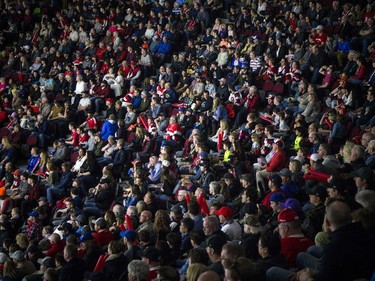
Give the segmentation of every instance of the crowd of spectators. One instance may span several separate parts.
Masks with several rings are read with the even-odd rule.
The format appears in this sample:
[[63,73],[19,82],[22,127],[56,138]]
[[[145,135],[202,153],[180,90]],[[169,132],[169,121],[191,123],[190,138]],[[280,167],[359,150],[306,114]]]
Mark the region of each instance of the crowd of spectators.
[[8,0],[0,2],[0,139],[0,272],[3,280],[61,280],[165,281],[330,280],[370,280],[375,270],[375,5],[369,1],[343,1],[189,0],[119,1],[113,0],[29,1]]

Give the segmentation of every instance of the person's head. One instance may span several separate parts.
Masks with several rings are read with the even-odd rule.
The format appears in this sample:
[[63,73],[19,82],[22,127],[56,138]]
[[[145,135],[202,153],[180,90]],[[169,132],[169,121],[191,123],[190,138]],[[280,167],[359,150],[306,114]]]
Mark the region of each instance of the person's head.
[[220,210],[215,211],[215,215],[218,215],[220,223],[222,224],[231,219],[232,219],[233,213],[232,209],[231,208],[227,206],[224,206],[219,209]]
[[63,172],[65,172],[69,171],[70,167],[70,164],[66,162],[67,163],[63,163],[61,166]]
[[325,159],[324,158],[330,154],[330,148],[328,144],[326,143],[321,143],[319,146],[318,150],[318,154],[321,158]]
[[218,273],[212,270],[208,270],[200,274],[197,280],[198,281],[220,281],[221,279]]
[[354,162],[355,161],[363,160],[365,155],[365,148],[363,146],[359,145],[355,145],[352,149],[350,155],[350,161]]
[[189,217],[186,217],[181,220],[180,228],[180,232],[183,233],[190,233],[194,228],[194,220]]
[[185,201],[185,197],[187,193],[187,190],[182,189],[178,191],[177,197],[177,201],[181,202]]
[[373,213],[375,210],[375,191],[373,190],[364,190],[360,192],[357,192],[355,196],[355,201],[360,204],[363,208],[371,210]]
[[124,244],[120,242],[122,241],[116,240],[112,240],[108,245],[108,252],[111,256],[112,253],[114,255],[123,253],[124,249]]
[[328,205],[326,208],[326,221],[331,231],[335,231],[341,227],[351,223],[352,222],[351,211],[348,205],[342,201],[336,200]]
[[218,231],[220,226],[218,218],[215,216],[207,216],[209,217],[205,217],[203,221],[203,230],[206,236],[210,236],[211,235],[217,231]]
[[7,260],[6,262],[5,260],[3,272],[3,277],[7,277],[5,276],[12,278],[16,278],[16,277],[18,274],[17,265],[11,260]]
[[164,210],[159,210],[155,213],[154,226],[154,230],[160,230],[167,231],[171,229],[169,227],[170,219],[168,212]]
[[144,202],[146,202],[146,204],[151,204],[155,199],[155,194],[150,191],[149,191],[145,194],[144,198]]
[[57,271],[53,268],[47,268],[43,274],[43,275],[42,279],[46,281],[56,281],[60,278],[59,277],[58,271]]
[[270,175],[268,178],[268,184],[270,189],[273,190],[278,190],[276,189],[280,188],[281,184],[282,184],[282,180],[281,176],[275,173],[275,174]]
[[242,174],[240,178],[240,182],[243,188],[246,189],[250,186],[253,180],[253,178],[251,174]]
[[262,234],[258,242],[258,251],[259,255],[263,258],[270,257],[274,256],[280,253],[281,249],[281,244],[280,239],[278,234],[274,233],[267,232],[263,234]]
[[253,275],[254,268],[253,264],[250,259],[248,259],[244,257],[240,257],[232,261],[224,261],[225,280],[230,281],[242,281],[249,280],[248,278]]
[[223,235],[216,234],[214,235],[213,235],[208,239],[207,244],[206,250],[212,262],[215,258],[220,257],[222,249],[222,247],[226,244],[227,240]]
[[152,213],[150,211],[146,210],[142,212],[141,212],[139,221],[141,222],[139,223],[143,223],[148,222],[152,220]]
[[374,178],[375,178],[373,170],[368,167],[362,167],[357,170],[351,173],[354,178],[355,183],[359,191],[362,191],[366,189],[373,189],[372,184],[374,182]]
[[222,248],[220,258],[223,265],[224,266],[225,261],[233,261],[237,259],[238,257],[242,257],[245,256],[244,248],[241,245],[230,242],[227,242]]
[[147,264],[140,260],[132,260],[128,265],[127,270],[128,268],[128,280],[131,281],[148,281],[149,267]]
[[281,238],[283,238],[302,233],[301,232],[301,226],[299,217],[297,213],[292,209],[286,208],[288,209],[284,209],[279,213],[278,217],[279,227],[279,233]]
[[203,273],[209,270],[209,268],[205,265],[198,263],[192,263],[188,268],[186,275],[187,281],[197,281],[199,276]]
[[307,189],[307,192],[309,196],[309,202],[315,206],[324,203],[327,196],[328,195],[327,190],[325,186],[321,184],[315,184],[315,185]]
[[64,251],[64,258],[67,262],[72,260],[76,258],[78,253],[78,251],[77,246],[68,244],[68,245],[65,246]]
[[[367,100],[370,101],[374,100],[375,96],[375,91],[373,87],[370,87],[367,92]],[[362,60],[364,60],[363,58]]]
[[363,134],[361,140],[361,145],[365,147],[366,148],[370,147],[369,146],[369,143],[373,140],[375,140],[375,136],[370,132],[367,132]]
[[276,213],[280,211],[281,207],[280,205],[285,199],[285,197],[283,193],[279,192],[274,192],[270,197],[270,206],[272,210],[272,211]]
[[161,266],[158,271],[157,280],[162,280],[175,281],[179,281],[180,279],[179,273],[176,268],[169,266]]

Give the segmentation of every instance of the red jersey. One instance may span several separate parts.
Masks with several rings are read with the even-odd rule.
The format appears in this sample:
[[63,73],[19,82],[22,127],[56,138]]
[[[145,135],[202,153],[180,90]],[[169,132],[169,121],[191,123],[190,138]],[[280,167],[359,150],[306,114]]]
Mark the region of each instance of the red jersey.
[[176,136],[177,136],[181,135],[181,131],[182,131],[180,127],[177,123],[173,124],[169,124],[167,128],[167,133],[168,139],[170,139],[175,140]]
[[88,141],[89,137],[86,133],[83,133],[79,135],[79,144],[82,144]]
[[301,235],[297,235],[290,237],[281,238],[281,252],[287,259],[288,264],[291,268],[296,266],[296,258],[298,254],[298,253],[306,251],[308,247],[309,247],[314,244],[313,243],[310,238],[306,237],[302,234]]
[[77,147],[78,147],[79,143],[79,137],[75,129],[74,128],[71,132],[72,139],[73,143],[72,141],[72,146]]
[[88,118],[86,119],[87,125],[89,129],[96,129],[97,127],[97,121],[95,117],[91,117],[93,118]]

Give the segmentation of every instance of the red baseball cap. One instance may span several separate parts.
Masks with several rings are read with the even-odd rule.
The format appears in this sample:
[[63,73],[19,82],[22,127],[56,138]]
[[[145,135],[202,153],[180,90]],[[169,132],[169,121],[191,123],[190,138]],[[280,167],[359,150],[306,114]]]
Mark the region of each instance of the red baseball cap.
[[283,223],[293,222],[299,220],[299,217],[297,213],[292,209],[284,209],[279,213],[278,218],[278,222]]
[[231,208],[226,206],[224,206],[222,207],[218,210],[214,212],[216,215],[222,215],[226,218],[232,218],[233,213]]

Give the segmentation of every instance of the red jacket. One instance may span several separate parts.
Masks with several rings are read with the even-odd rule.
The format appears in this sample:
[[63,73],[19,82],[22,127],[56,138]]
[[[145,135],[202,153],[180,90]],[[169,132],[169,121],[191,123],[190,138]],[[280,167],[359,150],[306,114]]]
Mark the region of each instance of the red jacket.
[[286,164],[286,155],[284,150],[280,149],[280,150],[276,152],[269,163],[267,163],[266,171],[269,172],[277,172],[284,168]]
[[258,103],[259,96],[257,95],[259,94],[256,94],[251,97],[248,95],[245,97],[244,104],[248,109],[249,112],[253,112],[255,109]]
[[104,231],[94,233],[93,236],[97,244],[98,245],[102,247],[106,246],[114,239],[113,234],[112,232],[108,230],[104,230]]
[[47,251],[46,256],[54,256],[59,253],[63,253],[65,245],[66,244],[64,240],[59,241],[61,242],[56,243],[52,243],[51,242],[50,247]]

